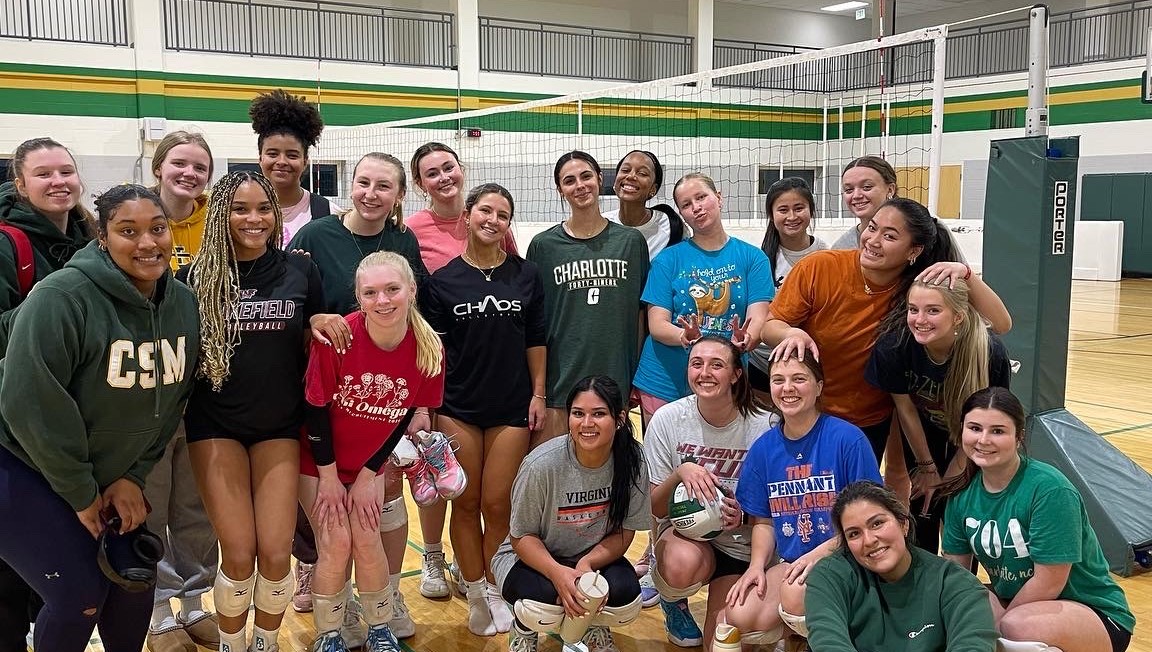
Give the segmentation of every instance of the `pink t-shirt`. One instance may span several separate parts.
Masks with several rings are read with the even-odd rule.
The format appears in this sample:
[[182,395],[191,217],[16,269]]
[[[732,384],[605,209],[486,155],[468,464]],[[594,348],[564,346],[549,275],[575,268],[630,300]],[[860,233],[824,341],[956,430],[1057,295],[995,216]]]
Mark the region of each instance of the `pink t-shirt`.
[[282,206],[283,224],[283,244],[287,246],[295,234],[306,224],[313,219],[323,217],[329,214],[338,214],[338,207],[328,199],[328,207],[330,212],[324,215],[312,215],[311,208],[311,193],[305,191],[299,202],[291,206]]
[[[467,242],[467,231],[463,217],[447,219],[437,216],[429,209],[423,209],[404,218],[404,223],[412,230],[419,242],[421,257],[430,274],[435,272],[450,261],[464,252]],[[510,229],[506,234],[502,243],[502,248],[506,253],[518,255],[517,249],[513,233]]]

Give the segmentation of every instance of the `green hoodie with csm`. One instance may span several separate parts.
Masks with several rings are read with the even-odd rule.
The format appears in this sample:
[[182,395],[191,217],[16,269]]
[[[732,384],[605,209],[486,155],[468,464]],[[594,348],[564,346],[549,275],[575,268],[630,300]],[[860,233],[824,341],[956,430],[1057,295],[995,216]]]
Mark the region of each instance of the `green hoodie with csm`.
[[143,296],[94,240],[78,252],[65,266],[36,285],[10,323],[7,352],[0,364],[0,444],[44,475],[54,490],[77,511],[87,508],[109,484],[125,477],[141,486],[175,432],[192,387],[199,350],[199,313],[193,293],[166,271],[151,301]]

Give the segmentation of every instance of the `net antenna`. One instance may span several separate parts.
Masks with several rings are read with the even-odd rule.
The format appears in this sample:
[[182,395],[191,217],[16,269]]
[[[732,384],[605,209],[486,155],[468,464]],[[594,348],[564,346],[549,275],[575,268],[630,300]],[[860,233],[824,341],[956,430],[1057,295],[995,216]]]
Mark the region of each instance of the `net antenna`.
[[[633,149],[654,152],[664,165],[664,184],[648,204],[672,203],[672,186],[685,172],[700,171],[712,177],[725,199],[725,221],[734,226],[759,227],[765,223],[764,191],[780,176],[804,176],[816,195],[816,219],[831,229],[856,223],[854,216],[843,214],[839,180],[844,165],[861,154],[884,154],[898,172],[900,193],[935,208],[939,194],[947,26],[917,30],[821,50],[787,53],[782,49],[748,48],[727,58],[744,62],[695,73],[528,101],[497,95],[464,98],[480,109],[452,112],[445,102],[440,110],[430,95],[422,116],[353,127],[331,127],[325,131],[322,159],[342,163],[341,195],[347,195],[353,165],[365,152],[382,151],[407,161],[418,146],[435,140],[455,148],[465,169],[467,186],[496,181],[513,192],[519,222],[555,223],[568,214],[553,181],[553,165],[562,153],[581,148],[596,157],[604,170],[603,210],[617,208],[611,190],[616,162]],[[428,206],[419,192],[408,192],[404,209],[409,212]],[[643,74],[644,58],[636,58],[637,74]]]

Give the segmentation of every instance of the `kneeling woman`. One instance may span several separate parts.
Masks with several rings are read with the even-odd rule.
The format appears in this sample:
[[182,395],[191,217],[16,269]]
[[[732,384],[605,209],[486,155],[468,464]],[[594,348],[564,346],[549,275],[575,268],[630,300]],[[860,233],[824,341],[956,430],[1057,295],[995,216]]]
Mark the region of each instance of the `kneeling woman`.
[[374,252],[361,261],[355,275],[355,293],[361,309],[345,317],[352,341],[343,353],[314,339],[306,377],[308,446],[301,446],[300,499],[317,534],[318,558],[312,581],[315,627],[319,636],[313,649],[334,652],[347,650],[339,630],[343,624],[349,561],[355,561],[356,581],[369,630],[365,648],[374,652],[387,652],[400,649],[388,626],[392,616],[392,590],[389,584],[389,566],[379,532],[392,528],[381,520],[396,519],[405,512],[397,476],[381,475],[385,462],[403,435],[430,428],[428,409],[440,406],[444,386],[442,349],[438,336],[415,309],[416,284],[413,271],[403,256],[390,252]]
[[[1108,566],[1078,491],[1058,469],[1020,453],[1025,437],[1025,412],[1019,400],[1006,388],[990,387],[972,394],[961,409],[961,448],[969,463],[963,476],[941,488],[950,498],[945,511],[942,549],[945,557],[969,569],[973,554],[990,576],[990,602],[1000,635],[1012,641],[1041,641],[1066,652],[1125,651],[1136,623],[1122,589],[1110,578]],[[1030,646],[1008,646],[1004,649],[1048,649],[1043,643]]]
[[810,633],[809,644],[813,650],[883,650],[897,652],[993,652],[997,636],[983,585],[967,570],[914,545],[914,528],[908,508],[891,491],[868,481],[852,483],[840,493],[832,509],[833,524],[842,537],[841,554],[832,554],[816,564],[808,578],[805,605]]
[[97,540],[112,513],[120,517],[122,534],[143,525],[148,510],[142,491],[145,479],[175,433],[192,387],[200,340],[195,300],[184,285],[174,282],[168,268],[173,246],[166,215],[158,196],[141,186],[125,185],[112,188],[97,199],[99,239],[78,252],[63,268],[44,279],[22,305],[6,335],[13,342],[0,369],[0,487],[0,518],[9,534],[0,538],[0,556],[46,601],[36,620],[35,649],[65,652],[83,652],[97,624],[106,650],[140,650],[144,644],[154,591],[129,592],[107,579],[97,565]]
[[[705,650],[711,649],[711,636],[730,588],[747,570],[751,554],[751,526],[742,525],[742,514],[734,497],[742,463],[753,443],[772,427],[772,415],[762,409],[753,396],[742,361],[742,353],[729,339],[710,334],[695,342],[688,354],[687,381],[692,394],[658,408],[653,416],[644,439],[645,457],[650,469],[652,513],[658,519],[655,549],[657,562],[651,577],[659,590],[669,640],[680,646],[700,645],[702,637]],[[709,541],[692,540],[677,533],[668,517],[669,500],[679,484],[684,484],[689,494],[701,500],[723,501],[724,532]],[[707,583],[709,590],[705,626],[703,638],[689,611],[687,599]]]
[[846,421],[821,412],[819,404],[825,376],[819,362],[810,355],[801,360],[792,356],[774,361],[769,368],[771,398],[783,421],[757,440],[748,453],[735,494],[743,511],[747,513],[753,526],[750,567],[727,594],[727,622],[744,632],[764,632],[761,638],[769,640],[782,634],[781,620],[802,635],[806,635],[803,616],[805,581],[813,565],[836,549],[837,542],[832,527],[831,508],[838,491],[857,480],[881,481],[878,467],[864,432]]
[[[591,652],[614,649],[609,627],[630,623],[641,613],[640,586],[632,566],[624,556],[637,530],[646,530],[650,524],[648,478],[640,445],[634,438],[623,394],[615,381],[605,376],[589,376],[579,381],[567,397],[569,435],[547,441],[524,458],[513,487],[509,538],[498,549],[491,566],[505,601],[515,606],[516,619],[509,636],[510,651],[535,650],[538,633],[561,630],[566,619],[590,618],[591,626],[583,638]],[[603,609],[596,613],[588,613],[588,597],[577,585],[583,575],[595,572],[609,585]]]

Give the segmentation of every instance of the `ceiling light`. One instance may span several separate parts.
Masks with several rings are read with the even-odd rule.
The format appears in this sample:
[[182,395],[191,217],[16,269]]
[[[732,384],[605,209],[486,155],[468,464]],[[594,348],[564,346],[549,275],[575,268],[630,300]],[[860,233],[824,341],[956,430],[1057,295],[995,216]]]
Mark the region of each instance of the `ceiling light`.
[[870,3],[856,0],[845,2],[824,7],[821,8],[822,11],[837,12],[847,11],[860,8],[867,7]]

